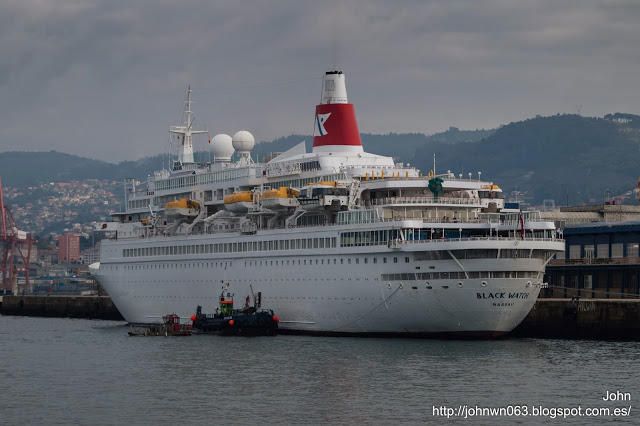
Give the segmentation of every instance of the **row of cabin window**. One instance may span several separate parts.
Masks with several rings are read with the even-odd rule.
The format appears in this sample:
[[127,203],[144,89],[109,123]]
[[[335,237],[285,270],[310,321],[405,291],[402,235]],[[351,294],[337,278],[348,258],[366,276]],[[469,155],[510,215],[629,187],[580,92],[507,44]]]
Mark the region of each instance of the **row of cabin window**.
[[[382,274],[382,281],[393,281],[422,280],[451,279],[465,279],[466,277],[464,272],[430,272],[426,273],[406,273]],[[478,278],[537,278],[539,272],[533,271],[473,271],[468,273],[469,279]]]
[[[158,191],[191,186],[198,184],[208,184],[218,182],[222,182],[250,176],[250,169],[238,169],[236,170],[227,170],[219,172],[214,172],[177,178],[173,178],[155,181],[156,188]],[[288,180],[271,184],[272,187],[286,186],[295,187],[300,187],[305,186],[313,182],[319,181],[336,180],[345,179],[345,173],[312,178],[292,180]],[[319,164],[314,165],[319,169]]]
[[[530,256],[536,259],[541,259],[545,260],[554,254],[554,252],[543,250],[533,250],[533,252],[529,249],[500,249],[499,258],[530,258]],[[452,250],[452,254],[458,259],[475,259],[494,258],[498,258],[498,249],[467,249],[465,250]]]
[[[465,249],[463,250],[451,250],[451,253],[457,260],[483,259],[492,259],[501,258],[505,259],[518,258],[530,258],[546,260],[551,256],[555,255],[555,252],[543,250],[533,250],[533,252],[529,249],[501,249],[499,253],[497,249]],[[416,253],[416,260],[446,260],[450,259],[449,251],[428,251]]]
[[[275,266],[315,265],[362,264],[376,264],[380,263],[384,264],[388,264],[388,257],[383,257],[379,258],[375,257],[370,258],[366,257],[361,258],[356,257],[352,258],[293,259],[281,260],[248,260],[244,262],[244,267]],[[124,269],[130,270],[149,269],[176,269],[200,267],[223,267],[225,268],[233,266],[232,261],[221,261],[217,262],[172,263],[145,264],[139,265],[125,265]],[[399,257],[391,257],[393,263],[399,263]],[[405,257],[403,262],[410,263],[410,257]]]
[[128,205],[128,209],[133,209],[144,208],[148,206],[150,201],[149,199],[139,199],[137,200],[129,200]]
[[301,179],[288,179],[280,181],[270,182],[269,185],[272,188],[278,188],[283,186],[287,187],[296,188],[301,188],[308,185],[316,182],[327,181],[335,181],[342,180],[346,179],[346,175],[343,172],[338,174],[334,174]]
[[336,248],[336,238],[308,238],[304,239],[280,240],[251,241],[241,242],[176,246],[147,247],[123,249],[123,257],[158,256],[177,255],[199,254],[244,252],[259,251],[288,250]]
[[165,190],[189,186],[193,186],[197,184],[204,184],[227,181],[250,176],[250,169],[233,169],[218,172],[214,172],[196,175],[191,175],[182,177],[159,180],[155,182],[156,188],[158,190]]
[[[376,257],[369,258],[365,257],[361,258],[356,257],[352,258],[344,258],[310,259],[276,260],[248,260],[243,264],[247,267],[258,266],[291,266],[298,265],[302,266],[309,265],[328,265],[332,264],[335,265],[342,264],[340,265],[348,264],[346,265],[357,264],[377,264],[380,260]],[[380,263],[387,264],[387,257],[382,257]],[[404,259],[405,263],[409,263],[411,258],[405,257]],[[398,257],[393,257],[393,263],[398,263]]]
[[[395,240],[401,237],[400,230],[379,230],[377,231],[369,231],[347,232],[341,233],[340,238],[341,247],[381,245],[386,245],[391,241]],[[489,249],[487,250],[456,250],[452,251],[453,255],[458,259],[498,258],[498,249]],[[418,229],[408,228],[403,230],[405,240],[410,241],[422,241],[427,240],[428,233],[426,229]],[[500,252],[500,258],[529,258],[531,254],[530,249],[502,249]],[[423,253],[421,260],[441,260],[450,258],[449,254],[445,251],[432,251]],[[533,255],[534,258],[541,258],[546,260],[553,253],[540,250],[534,250]]]
[[225,268],[233,266],[233,263],[230,261],[222,261],[220,262],[207,262],[185,263],[152,263],[135,265],[125,265],[122,267],[126,270],[137,270],[160,269],[190,269],[198,267],[216,267]]
[[386,245],[391,240],[399,239],[400,234],[399,230],[379,230],[377,231],[369,231],[347,232],[341,233],[340,238],[340,243],[341,247],[363,246],[378,245]]

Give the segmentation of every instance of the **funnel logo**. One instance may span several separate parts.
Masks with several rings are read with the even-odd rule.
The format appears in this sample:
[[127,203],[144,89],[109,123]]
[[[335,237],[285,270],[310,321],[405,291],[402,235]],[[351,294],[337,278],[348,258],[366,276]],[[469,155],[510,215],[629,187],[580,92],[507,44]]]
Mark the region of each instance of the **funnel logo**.
[[323,136],[328,134],[327,130],[325,129],[324,125],[328,119],[331,115],[331,113],[326,113],[324,114],[316,114],[315,127],[314,132],[314,136]]

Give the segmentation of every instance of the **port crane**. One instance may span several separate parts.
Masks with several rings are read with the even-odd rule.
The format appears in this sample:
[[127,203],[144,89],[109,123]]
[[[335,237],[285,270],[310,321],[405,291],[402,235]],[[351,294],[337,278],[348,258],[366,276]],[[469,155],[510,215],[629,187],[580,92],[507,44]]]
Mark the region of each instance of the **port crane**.
[[[25,283],[25,287],[29,288],[29,271],[31,252],[33,242],[31,234],[19,230],[16,225],[15,221],[11,212],[5,203],[3,186],[1,176],[0,179],[0,268],[1,280],[0,294],[18,293],[18,289],[17,276],[19,272],[23,272]],[[21,268],[18,265],[18,260],[22,260]]]

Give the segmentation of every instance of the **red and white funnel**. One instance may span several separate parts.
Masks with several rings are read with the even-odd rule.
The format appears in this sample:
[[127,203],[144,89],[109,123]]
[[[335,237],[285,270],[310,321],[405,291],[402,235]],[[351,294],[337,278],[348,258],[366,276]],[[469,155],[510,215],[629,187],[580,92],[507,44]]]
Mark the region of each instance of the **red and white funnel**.
[[353,104],[348,103],[345,81],[345,77],[342,71],[327,71],[323,80],[323,91],[321,104],[316,106],[313,149],[314,152],[364,152],[357,123]]

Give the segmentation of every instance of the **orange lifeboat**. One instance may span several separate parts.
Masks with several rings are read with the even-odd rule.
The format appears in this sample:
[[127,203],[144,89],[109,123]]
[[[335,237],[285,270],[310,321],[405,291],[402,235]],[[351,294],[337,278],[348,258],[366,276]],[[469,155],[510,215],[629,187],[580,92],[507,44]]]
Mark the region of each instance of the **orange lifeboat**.
[[287,187],[280,187],[277,189],[273,189],[264,191],[261,198],[263,207],[272,210],[281,210],[289,208],[294,208],[300,206],[297,198],[300,194],[300,191]]
[[170,217],[194,217],[199,215],[200,209],[200,204],[196,201],[192,200],[188,198],[183,198],[172,201],[165,203],[165,214]]

